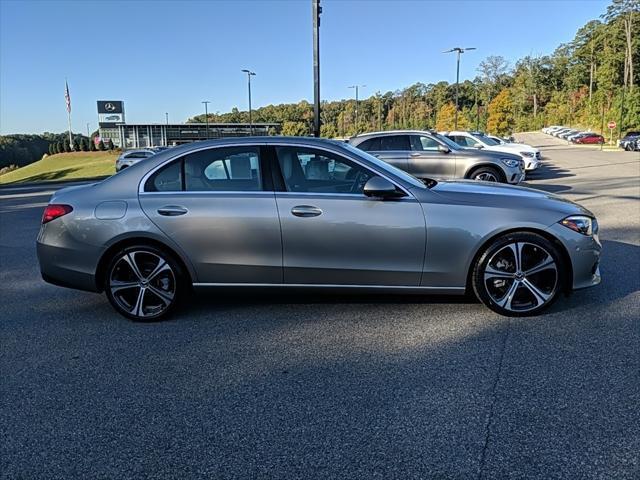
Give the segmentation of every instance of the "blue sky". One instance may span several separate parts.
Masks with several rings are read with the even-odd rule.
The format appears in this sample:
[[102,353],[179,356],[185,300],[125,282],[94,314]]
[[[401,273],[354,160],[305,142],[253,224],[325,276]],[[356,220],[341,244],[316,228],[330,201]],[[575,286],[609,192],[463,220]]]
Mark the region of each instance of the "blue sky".
[[[0,133],[37,133],[67,129],[63,82],[68,78],[73,105],[72,122],[74,131],[86,132],[86,122],[97,128],[96,99],[125,100],[127,122],[164,122],[164,112],[169,112],[172,123],[202,112],[201,100],[211,100],[210,111],[228,112],[232,107],[247,109],[246,76],[239,71],[247,67],[258,73],[253,82],[253,106],[313,99],[312,68],[311,0],[158,1],[60,1],[0,0]],[[323,99],[347,98],[354,93],[346,87],[353,84],[367,84],[360,96],[401,88],[417,82],[455,81],[455,56],[440,53],[454,46],[474,46],[479,50],[463,54],[461,78],[474,78],[479,61],[490,55],[501,55],[512,61],[528,54],[549,54],[561,43],[570,41],[579,27],[604,12],[609,1],[455,1],[323,0],[321,35],[321,86]]]

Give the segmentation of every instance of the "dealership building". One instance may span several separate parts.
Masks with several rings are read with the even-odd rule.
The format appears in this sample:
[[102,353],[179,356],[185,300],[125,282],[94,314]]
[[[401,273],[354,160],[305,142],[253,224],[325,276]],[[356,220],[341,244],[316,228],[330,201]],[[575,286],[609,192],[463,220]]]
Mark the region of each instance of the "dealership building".
[[202,140],[226,137],[237,137],[253,135],[271,135],[280,133],[280,123],[274,123],[226,123],[178,123],[128,124],[125,120],[124,102],[118,101],[101,100],[97,102],[99,122],[99,136],[105,143],[110,139],[116,147],[126,149],[159,146],[172,146]]

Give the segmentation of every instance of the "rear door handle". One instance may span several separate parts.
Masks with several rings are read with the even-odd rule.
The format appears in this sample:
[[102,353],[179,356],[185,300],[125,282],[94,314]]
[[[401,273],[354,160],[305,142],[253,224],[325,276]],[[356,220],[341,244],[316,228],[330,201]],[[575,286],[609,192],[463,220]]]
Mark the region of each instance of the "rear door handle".
[[188,211],[185,207],[170,205],[162,207],[157,210],[158,214],[165,216],[178,216],[186,214]]
[[303,217],[313,217],[318,216],[322,214],[322,210],[318,207],[305,205],[299,205],[301,206],[296,206],[292,208],[291,212],[294,216]]
[[410,157],[420,157],[421,155],[420,153],[416,152],[412,153],[411,152]]

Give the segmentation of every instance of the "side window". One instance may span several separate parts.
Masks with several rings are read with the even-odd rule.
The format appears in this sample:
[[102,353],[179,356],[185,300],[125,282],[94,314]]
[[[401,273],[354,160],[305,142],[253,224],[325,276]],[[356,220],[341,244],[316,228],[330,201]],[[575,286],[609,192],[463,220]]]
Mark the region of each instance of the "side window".
[[149,192],[178,191],[182,190],[182,161],[176,161],[155,172],[147,181],[145,185],[145,191]]
[[453,140],[456,143],[461,146],[466,147],[470,146],[468,142],[468,138],[464,136],[457,135],[455,136],[449,136],[449,138]]
[[410,146],[409,135],[389,135],[387,136],[383,136],[380,138],[381,144],[380,150],[385,151],[398,150],[403,151],[407,151],[411,149]]
[[375,174],[357,163],[338,155],[323,151],[298,147],[277,147],[276,152],[287,191],[296,192],[349,194],[362,193],[365,183]]
[[380,151],[381,149],[380,143],[380,138],[371,138],[361,143],[357,148],[368,152],[373,151]]
[[411,138],[412,146],[412,150],[417,151],[438,151],[439,143],[434,139],[430,137],[424,136],[413,135]]
[[259,147],[246,147],[218,148],[205,150],[189,154],[184,157],[185,167],[185,191],[258,191],[262,189],[259,155]]

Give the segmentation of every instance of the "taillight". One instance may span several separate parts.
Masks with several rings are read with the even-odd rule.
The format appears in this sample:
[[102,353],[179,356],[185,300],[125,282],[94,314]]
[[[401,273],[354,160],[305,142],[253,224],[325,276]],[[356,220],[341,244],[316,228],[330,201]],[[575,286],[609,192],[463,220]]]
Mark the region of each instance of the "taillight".
[[65,215],[73,211],[73,207],[69,205],[63,204],[50,204],[45,208],[42,219],[42,224],[47,223],[55,219]]

